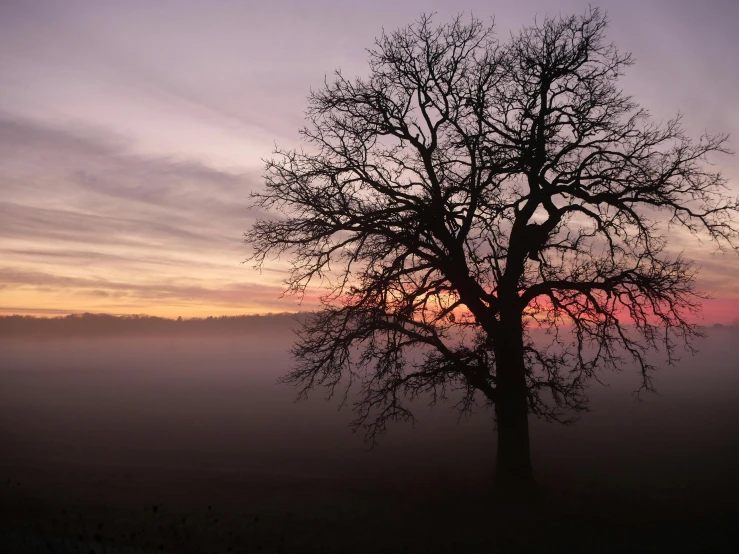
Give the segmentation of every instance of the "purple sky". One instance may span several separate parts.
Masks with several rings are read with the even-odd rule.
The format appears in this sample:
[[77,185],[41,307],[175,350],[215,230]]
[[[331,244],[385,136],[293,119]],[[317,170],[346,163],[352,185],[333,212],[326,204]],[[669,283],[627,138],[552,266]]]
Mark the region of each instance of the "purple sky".
[[[412,22],[422,12],[438,12],[438,22],[462,12],[495,19],[500,38],[542,16],[585,12],[586,1],[407,1],[345,2],[157,1],[3,0],[0,9],[0,313],[64,313],[86,311],[184,316],[293,310],[295,299],[279,299],[282,262],[261,274],[240,263],[247,253],[240,239],[256,215],[246,210],[248,190],[260,186],[261,160],[277,145],[296,147],[308,91],[321,85],[326,74],[339,67],[348,75],[366,74],[366,52],[377,34]],[[738,61],[739,1],[620,0],[592,4],[606,9],[611,21],[608,37],[638,60],[621,83],[657,119],[668,119],[681,110],[688,131],[699,136],[703,131],[731,133],[730,147],[739,150]],[[706,246],[675,236],[675,245],[704,265],[700,284],[717,295],[707,315],[718,321],[732,321],[739,306],[739,259],[735,256],[710,256]],[[739,191],[739,158],[715,160]]]

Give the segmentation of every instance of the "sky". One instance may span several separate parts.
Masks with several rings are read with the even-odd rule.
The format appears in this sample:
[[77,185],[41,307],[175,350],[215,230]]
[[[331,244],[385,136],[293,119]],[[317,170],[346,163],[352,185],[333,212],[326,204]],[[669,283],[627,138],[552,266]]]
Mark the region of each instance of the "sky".
[[[275,147],[297,148],[308,91],[321,86],[326,75],[339,68],[347,75],[366,75],[366,49],[381,32],[409,24],[423,12],[437,12],[439,22],[461,12],[494,19],[501,38],[545,15],[583,13],[589,5],[584,1],[425,0],[360,2],[340,1],[204,1],[4,0],[0,4],[0,314],[48,315],[87,312],[191,317],[289,311],[315,307],[315,298],[282,297],[286,260],[275,260],[261,273],[242,263],[249,253],[241,240],[259,214],[248,208],[250,191],[260,189],[264,161]],[[732,134],[729,147],[739,151],[739,72],[732,70],[739,55],[736,25],[739,20],[739,4],[733,0],[695,2],[684,0],[611,0],[593,4],[606,10],[611,21],[608,37],[638,60],[620,83],[659,121],[683,112],[686,129],[696,137],[706,131]],[[739,318],[739,256],[713,254],[705,244],[687,242],[674,245],[703,266],[698,285],[715,296],[705,308],[706,323],[731,323]],[[739,156],[716,159],[734,191],[739,193]]]

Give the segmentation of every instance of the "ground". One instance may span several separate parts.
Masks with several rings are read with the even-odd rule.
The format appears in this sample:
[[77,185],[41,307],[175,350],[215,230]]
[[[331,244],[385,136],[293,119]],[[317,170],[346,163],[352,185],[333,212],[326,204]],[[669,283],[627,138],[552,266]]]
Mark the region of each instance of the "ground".
[[0,504],[0,544],[6,553],[77,552],[135,553],[154,551],[193,553],[240,552],[624,552],[735,552],[739,545],[739,506],[735,496],[712,496],[683,494],[625,493],[603,487],[596,491],[544,488],[541,499],[529,503],[497,505],[483,476],[478,486],[440,475],[388,476],[384,479],[346,479],[186,468],[93,466],[89,464],[28,467],[5,464],[2,470],[5,477]]

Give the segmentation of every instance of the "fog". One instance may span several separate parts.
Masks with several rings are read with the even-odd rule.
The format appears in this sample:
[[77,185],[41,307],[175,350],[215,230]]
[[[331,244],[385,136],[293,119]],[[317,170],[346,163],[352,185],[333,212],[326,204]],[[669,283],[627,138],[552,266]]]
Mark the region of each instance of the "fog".
[[[155,501],[186,506],[249,501],[274,512],[301,502],[315,507],[317,491],[366,489],[378,494],[416,493],[425,497],[455,491],[483,491],[490,485],[495,454],[495,437],[491,412],[482,411],[460,421],[450,405],[429,406],[416,402],[417,425],[394,425],[372,450],[348,425],[354,415],[319,389],[305,401],[295,403],[295,389],[275,382],[292,365],[288,350],[294,337],[286,323],[231,335],[82,336],[0,337],[0,474],[27,491],[26,504],[63,506],[67,503],[126,506]],[[537,480],[557,489],[677,495],[729,495],[738,490],[739,441],[739,328],[709,328],[696,356],[686,354],[676,366],[662,367],[653,380],[659,394],[642,394],[640,402],[632,392],[640,385],[637,370],[601,376],[609,386],[595,384],[589,391],[592,411],[567,427],[532,419],[532,454]],[[306,493],[305,483],[313,483],[313,493]]]
[[[451,481],[490,474],[495,453],[492,414],[484,410],[460,421],[450,402],[430,408],[422,402],[414,402],[417,425],[394,425],[373,449],[348,427],[354,415],[335,398],[327,402],[323,390],[315,390],[306,401],[295,402],[296,389],[276,382],[292,365],[288,350],[294,337],[286,324],[282,329],[236,337],[121,337],[44,339],[17,338],[0,341],[0,440],[4,446],[2,460],[26,464],[45,462],[129,465],[279,472],[299,475],[368,477],[393,468],[388,478],[411,480],[424,473],[449,472]],[[716,464],[711,476],[731,479],[728,463],[739,458],[739,329],[730,327],[710,329],[696,356],[686,353],[676,366],[663,366],[655,375],[656,393],[632,394],[640,386],[637,370],[600,375],[607,387],[594,382],[589,391],[591,412],[583,414],[572,427],[532,419],[532,444],[535,467],[544,479],[587,480],[590,473],[614,481],[671,485],[679,470],[681,480],[707,479],[706,471],[696,472],[694,464]]]

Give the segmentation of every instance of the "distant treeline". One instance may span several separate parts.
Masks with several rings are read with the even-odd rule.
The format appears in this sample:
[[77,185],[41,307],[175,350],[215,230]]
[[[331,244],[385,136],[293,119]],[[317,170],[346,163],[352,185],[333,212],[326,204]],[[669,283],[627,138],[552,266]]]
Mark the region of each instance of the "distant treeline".
[[[222,316],[202,318],[174,319],[143,315],[128,315],[118,316],[107,314],[97,314],[85,313],[54,317],[21,316],[23,315],[0,316],[0,338],[7,337],[135,336],[209,336],[269,334],[285,334],[300,326],[306,313],[283,313],[260,315]],[[715,324],[709,328],[725,329],[739,333],[739,326]],[[704,331],[708,331],[709,327],[700,327]]]
[[116,316],[108,314],[97,314],[85,313],[56,317],[41,317],[16,315],[8,316],[0,316],[0,337],[22,337],[112,336],[153,335],[157,336],[190,335],[227,335],[285,333],[299,326],[302,315],[286,313],[259,315],[229,316],[183,319],[172,319],[142,315],[132,315]]

